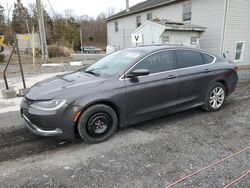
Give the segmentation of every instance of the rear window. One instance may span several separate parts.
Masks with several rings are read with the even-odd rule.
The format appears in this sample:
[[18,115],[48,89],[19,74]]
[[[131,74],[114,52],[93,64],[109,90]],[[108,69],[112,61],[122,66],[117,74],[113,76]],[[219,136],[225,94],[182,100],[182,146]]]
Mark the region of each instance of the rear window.
[[214,57],[210,55],[202,53],[204,54],[202,54],[204,59],[204,60],[206,64],[212,63],[214,61]]
[[179,68],[184,68],[196,66],[203,65],[205,64],[202,56],[201,53],[195,51],[189,50],[177,50],[176,53],[177,53],[178,67]]

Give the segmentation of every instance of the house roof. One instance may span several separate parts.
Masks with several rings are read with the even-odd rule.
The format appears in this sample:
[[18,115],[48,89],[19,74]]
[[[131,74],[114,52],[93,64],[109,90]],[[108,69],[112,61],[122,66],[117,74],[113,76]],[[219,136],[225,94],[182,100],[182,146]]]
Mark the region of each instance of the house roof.
[[138,33],[145,25],[150,24],[157,25],[161,27],[162,28],[162,32],[167,31],[186,31],[199,32],[203,32],[208,28],[202,26],[189,23],[176,22],[172,22],[168,20],[154,20],[150,21],[147,21],[144,23],[133,32],[131,33],[134,34]]
[[119,18],[134,14],[148,10],[154,9],[159,7],[164,6],[175,3],[182,1],[185,1],[183,0],[148,0],[143,2],[142,2],[135,5],[131,7],[130,7],[128,12],[125,10],[118,13],[106,19],[108,21],[110,21]]
[[189,23],[175,22],[173,22],[166,20],[157,21],[159,20],[152,20],[154,21],[150,21],[164,26],[165,26],[165,30],[169,30],[182,31],[194,31],[201,32],[205,31],[206,27],[202,27],[202,26]]

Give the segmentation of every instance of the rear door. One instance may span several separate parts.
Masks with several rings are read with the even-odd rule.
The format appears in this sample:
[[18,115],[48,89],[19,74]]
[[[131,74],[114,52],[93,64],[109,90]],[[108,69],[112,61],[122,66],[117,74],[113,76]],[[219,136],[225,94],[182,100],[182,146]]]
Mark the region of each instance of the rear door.
[[203,100],[203,97],[207,90],[214,76],[211,65],[212,62],[209,63],[209,61],[214,61],[216,57],[209,56],[205,56],[207,55],[194,50],[182,50],[178,49],[180,50],[176,50],[177,61],[180,77],[179,81],[180,83],[179,102],[182,103],[194,102],[195,103],[199,101]]
[[127,113],[128,121],[134,121],[148,118],[152,116],[159,111],[168,109],[168,107],[175,105],[178,98],[179,78],[179,74],[176,68],[176,63],[175,54],[173,50],[168,50],[155,53],[147,57],[140,62],[136,65],[128,72],[138,69],[146,69],[150,71],[150,74],[146,76],[141,76],[134,79],[125,79],[126,88],[127,92]]

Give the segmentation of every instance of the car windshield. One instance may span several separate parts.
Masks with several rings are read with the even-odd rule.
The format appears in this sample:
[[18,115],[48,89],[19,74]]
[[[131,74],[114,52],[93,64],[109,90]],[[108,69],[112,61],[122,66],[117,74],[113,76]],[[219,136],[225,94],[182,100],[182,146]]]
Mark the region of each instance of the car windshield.
[[113,76],[118,73],[126,67],[135,61],[143,55],[143,52],[129,51],[117,51],[105,57],[97,62],[86,69],[85,70],[86,73],[91,73],[97,76],[102,76],[109,77]]

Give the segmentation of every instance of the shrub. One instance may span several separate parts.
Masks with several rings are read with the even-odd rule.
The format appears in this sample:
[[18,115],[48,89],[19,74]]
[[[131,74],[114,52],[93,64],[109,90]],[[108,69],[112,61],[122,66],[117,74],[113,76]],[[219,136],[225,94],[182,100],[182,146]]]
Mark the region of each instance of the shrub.
[[48,46],[49,57],[53,58],[54,57],[65,57],[70,56],[71,53],[74,53],[74,50],[70,48],[61,46],[57,46],[53,45],[52,46]]
[[94,40],[94,36],[92,35],[88,35],[88,38],[89,42],[93,42]]

